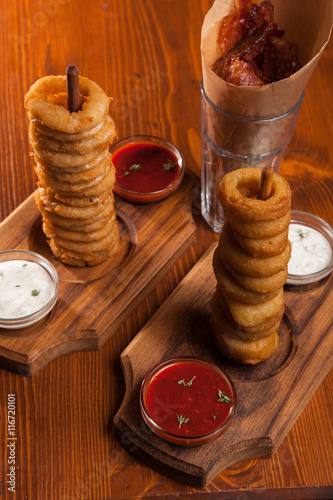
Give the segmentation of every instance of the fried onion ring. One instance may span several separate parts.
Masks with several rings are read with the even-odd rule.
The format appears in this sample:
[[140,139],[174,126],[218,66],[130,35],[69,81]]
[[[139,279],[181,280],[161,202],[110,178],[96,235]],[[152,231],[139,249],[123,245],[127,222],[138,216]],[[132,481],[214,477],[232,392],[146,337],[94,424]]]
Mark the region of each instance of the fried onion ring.
[[95,148],[95,149],[83,154],[74,154],[64,153],[38,149],[34,151],[35,157],[39,162],[44,163],[44,162],[57,167],[58,168],[65,167],[79,167],[85,165],[90,162],[94,160],[100,154],[108,150],[108,145],[103,145]]
[[271,220],[283,217],[290,210],[291,202],[291,191],[288,182],[278,174],[274,173],[272,185],[272,195],[266,200],[257,199],[259,188],[261,173],[261,169],[249,167],[233,171],[225,175],[219,183],[217,190],[218,198],[227,217],[231,214],[236,218],[239,217],[248,221]]
[[267,337],[271,335],[276,331],[280,324],[280,320],[274,323],[272,327],[265,329],[259,330],[255,332],[248,332],[243,330],[239,325],[235,325],[228,317],[224,312],[219,305],[218,295],[215,292],[211,300],[211,310],[212,318],[214,322],[216,330],[222,334],[226,332],[239,338],[245,341],[255,341]]
[[[102,177],[99,182],[94,185],[86,186],[83,190],[78,188],[75,184],[70,186],[75,186],[70,190],[72,191],[59,189],[62,187],[61,185],[56,191],[58,195],[63,196],[74,195],[78,197],[84,197],[99,196],[106,192],[106,191],[110,191],[113,187],[115,182],[115,170],[113,166],[111,166],[107,173]],[[46,184],[42,181],[36,183],[41,189]],[[63,187],[69,187],[67,185]],[[54,190],[51,185],[51,189]]]
[[76,219],[88,219],[92,217],[97,216],[107,210],[108,208],[113,206],[113,196],[110,194],[102,203],[89,206],[75,206],[67,204],[62,203],[57,201],[53,198],[43,197],[43,204],[46,210],[50,211],[57,214],[67,218]]
[[54,170],[50,168],[45,164],[35,162],[39,164],[35,169],[37,175],[40,180],[46,177],[53,179],[54,182],[74,184],[82,183],[92,181],[98,176],[102,175],[110,164],[111,160],[109,155],[102,160],[94,167],[90,169],[75,173],[73,172],[59,172]]
[[44,167],[40,162],[35,162],[35,170],[38,178],[51,188],[55,192],[68,192],[73,193],[77,192],[81,193],[101,183],[101,182],[110,170],[110,164],[108,160],[104,160],[103,164],[101,164],[99,172],[96,172],[96,175],[87,180],[84,180],[80,182],[74,182],[60,181],[56,178],[50,175]]
[[269,328],[282,318],[284,311],[283,289],[281,289],[276,297],[270,301],[263,303],[254,305],[244,304],[231,300],[223,295],[222,291],[218,290],[218,296],[221,307],[229,318],[236,324],[245,329],[242,331],[255,332]]
[[286,214],[282,217],[274,220],[251,221],[247,221],[240,218],[234,217],[231,213],[228,218],[234,229],[240,234],[246,237],[251,238],[269,238],[274,237],[284,231],[288,229],[291,219],[291,210],[288,210]]
[[103,228],[107,221],[112,219],[116,219],[116,215],[114,210],[108,218],[104,217],[87,220],[80,220],[65,218],[52,213],[46,213],[41,206],[40,210],[43,216],[43,221],[47,221],[53,223],[51,224],[60,225],[65,229],[77,232],[90,232],[97,231]]
[[84,101],[81,107],[80,111],[71,113],[62,105],[54,103],[52,97],[58,94],[67,92],[67,81],[65,76],[47,76],[36,81],[30,88],[25,97],[25,106],[32,116],[48,127],[63,132],[71,134],[90,130],[98,125],[105,117],[108,112],[110,100],[102,89],[94,82],[84,77],[79,76],[79,81],[80,91],[83,96]]
[[222,243],[218,245],[222,259],[230,264],[241,273],[249,276],[256,277],[271,276],[283,270],[287,265],[289,261],[291,253],[291,245],[288,239],[285,250],[280,254],[276,256],[270,257],[257,258],[246,252],[238,245],[234,237],[229,221],[226,221],[223,227],[220,239]]
[[65,218],[78,220],[83,219],[91,221],[92,219],[96,219],[104,217],[108,217],[114,210],[113,203],[113,196],[110,192],[110,197],[105,200],[103,204],[97,205],[93,205],[90,207],[85,207],[66,205],[62,203],[58,202],[53,202],[51,198],[51,201],[48,196],[44,196],[40,194],[39,198],[42,204],[43,209],[48,213],[52,213],[56,214]]
[[57,176],[61,174],[61,173],[68,174],[68,173],[73,174],[79,175],[94,168],[98,167],[101,162],[108,158],[110,154],[108,148],[104,148],[102,152],[95,157],[92,161],[85,164],[79,166],[59,167],[56,165],[52,165],[47,162],[43,161],[42,163],[47,170],[53,174],[51,175]]
[[99,86],[85,78],[80,77],[79,83],[81,94],[80,111],[72,113],[68,112],[67,77],[47,77],[34,83],[25,97],[25,103],[30,121],[29,136],[35,160],[35,169],[38,179],[38,187],[35,197],[37,206],[43,217],[43,230],[53,254],[64,263],[75,266],[96,265],[117,254],[119,247],[119,234],[114,205],[113,187],[115,182],[115,170],[109,148],[116,136],[115,122],[108,114],[110,100]]
[[216,249],[213,258],[213,268],[219,286],[223,291],[224,295],[230,297],[230,299],[247,304],[259,304],[273,299],[279,292],[279,290],[267,293],[256,292],[243,287],[237,282],[227,270],[219,254],[218,248]]
[[105,250],[114,244],[118,234],[117,229],[117,223],[112,223],[110,231],[102,238],[98,240],[81,242],[83,241],[76,241],[69,239],[62,238],[56,235],[52,238],[55,243],[59,248],[63,248],[68,250],[72,250],[79,254],[88,254],[92,252],[101,251]]
[[95,127],[91,129],[80,133],[68,134],[48,127],[36,119],[28,112],[29,121],[40,133],[55,140],[62,142],[75,142],[92,138],[104,127],[109,115],[106,115],[105,119],[98,123]]
[[44,135],[35,128],[34,125],[30,124],[29,133],[30,142],[34,150],[38,150],[38,149],[70,154],[84,154],[88,153],[96,148],[106,144],[111,144],[114,140],[116,136],[115,124],[111,117],[108,115],[104,127],[91,138],[73,142],[63,142]]
[[43,228],[44,232],[48,238],[60,237],[61,238],[77,242],[89,242],[96,241],[100,240],[108,235],[111,231],[113,229],[114,219],[105,223],[100,230],[91,232],[82,232],[69,230],[64,228],[60,226],[55,225],[50,222],[46,220],[43,221]]
[[229,272],[233,277],[237,283],[246,288],[255,292],[260,293],[270,293],[279,290],[285,283],[287,279],[288,273],[288,266],[286,265],[284,269],[283,269],[277,273],[270,276],[266,276],[258,277],[248,276],[240,272],[223,259],[223,254],[222,259]]
[[279,342],[277,331],[267,337],[252,341],[246,341],[241,339],[236,336],[223,331],[219,325],[217,325],[212,317],[212,328],[216,344],[219,351],[227,358],[234,362],[254,365],[271,357],[278,347],[278,340]]
[[60,260],[65,264],[74,266],[78,267],[89,266],[94,266],[103,262],[108,259],[117,255],[119,248],[119,239],[115,240],[113,244],[108,248],[104,250],[95,252],[91,252],[87,254],[76,253],[69,250],[57,246],[53,239],[49,241],[49,243],[52,253]]
[[288,241],[288,234],[289,232],[288,227],[286,230],[275,236],[267,238],[248,238],[242,235],[232,228],[234,237],[237,242],[245,251],[249,253],[255,257],[271,257],[279,255],[284,251],[287,245]]

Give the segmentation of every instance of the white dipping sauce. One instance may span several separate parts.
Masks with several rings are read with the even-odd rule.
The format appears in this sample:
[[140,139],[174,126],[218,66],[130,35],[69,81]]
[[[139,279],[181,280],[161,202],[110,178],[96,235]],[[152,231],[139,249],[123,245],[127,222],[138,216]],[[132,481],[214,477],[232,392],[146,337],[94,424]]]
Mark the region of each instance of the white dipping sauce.
[[318,231],[310,227],[296,223],[291,223],[289,229],[289,237],[292,247],[292,252],[288,267],[288,273],[294,275],[302,276],[316,273],[324,269],[330,264],[332,257],[332,250],[330,245],[326,238]]
[[11,260],[0,263],[0,318],[7,319],[21,318],[34,313],[38,311],[48,303],[54,291],[54,285],[51,277],[47,271],[40,265],[34,262],[22,260]]

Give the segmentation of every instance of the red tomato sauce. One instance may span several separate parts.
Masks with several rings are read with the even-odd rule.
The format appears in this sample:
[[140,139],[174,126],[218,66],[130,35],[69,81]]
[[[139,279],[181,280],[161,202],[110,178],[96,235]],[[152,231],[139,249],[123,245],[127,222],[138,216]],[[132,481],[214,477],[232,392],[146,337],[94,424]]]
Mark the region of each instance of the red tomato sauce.
[[116,183],[123,188],[132,191],[143,193],[147,193],[161,190],[175,182],[180,172],[180,167],[175,154],[165,147],[155,144],[142,142],[125,146],[114,153],[112,158],[116,169]]
[[227,421],[235,403],[232,399],[232,390],[229,384],[218,371],[208,365],[192,361],[180,361],[163,368],[153,376],[146,389],[144,401],[147,412],[152,420],[165,431],[179,436],[190,437],[203,436],[211,433],[218,429]]

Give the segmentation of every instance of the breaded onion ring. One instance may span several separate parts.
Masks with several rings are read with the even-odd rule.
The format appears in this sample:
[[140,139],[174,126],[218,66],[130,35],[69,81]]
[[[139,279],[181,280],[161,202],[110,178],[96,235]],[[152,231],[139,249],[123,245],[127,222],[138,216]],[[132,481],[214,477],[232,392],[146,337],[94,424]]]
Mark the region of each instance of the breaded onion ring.
[[38,182],[40,196],[45,197],[56,200],[56,202],[60,202],[74,206],[89,207],[96,204],[104,203],[106,199],[110,197],[111,194],[110,191],[106,191],[97,196],[81,196],[79,197],[71,193],[67,193],[63,196],[54,191],[49,187],[41,181]]
[[[107,155],[100,163],[93,168],[76,173],[72,172],[56,172],[55,170],[51,169],[45,164],[35,162],[39,164],[35,169],[36,173],[41,181],[44,177],[51,178],[55,181],[60,183],[64,182],[65,183],[76,184],[90,181],[104,173],[106,169],[110,164],[110,157]],[[58,192],[54,190],[55,193]]]
[[[47,218],[45,217],[45,213],[41,207],[41,211],[43,215],[43,221],[47,221],[53,223],[51,224],[60,225],[65,229],[77,232],[91,232],[100,230],[107,223],[109,219],[105,218],[105,217],[94,220],[93,219],[87,220],[88,219],[81,220],[71,219],[62,217],[52,213],[51,212],[47,213]],[[110,217],[110,220],[115,220],[116,215],[114,210]]]
[[49,221],[45,220],[43,222],[43,228],[44,232],[49,239],[53,238],[57,236],[61,238],[77,242],[88,242],[97,241],[105,237],[110,233],[113,228],[113,219],[108,222],[99,230],[91,232],[92,231],[82,232],[69,230],[59,226],[53,224]]
[[99,166],[101,162],[108,158],[110,154],[108,148],[104,148],[102,152],[95,157],[92,161],[85,164],[79,166],[75,166],[71,167],[71,166],[63,168],[63,167],[58,168],[56,165],[52,165],[44,161],[42,163],[44,167],[56,177],[62,173],[70,174],[68,173],[79,175],[83,173]]
[[[269,328],[278,321],[279,317],[281,319],[283,315],[284,309],[283,291],[281,288],[278,295],[270,301],[256,305],[244,304],[234,301],[229,298],[224,296],[222,292],[218,293],[218,297],[221,308],[226,312],[229,310],[230,316],[234,322],[244,328],[255,327],[251,330],[246,331],[257,331],[265,328]],[[227,305],[227,310],[225,306],[225,305]]]
[[65,264],[79,267],[88,266],[94,266],[101,263],[110,258],[115,256],[118,251],[119,239],[115,240],[113,244],[108,248],[104,250],[100,251],[92,252],[85,254],[74,252],[70,250],[62,248],[57,246],[57,245],[52,238],[49,243],[52,253],[60,260]]
[[63,142],[75,142],[92,138],[104,127],[109,115],[106,115],[105,119],[98,123],[95,127],[91,129],[80,133],[68,134],[48,127],[36,119],[28,112],[29,121],[38,131],[44,135],[49,137],[55,140]]
[[259,304],[273,299],[279,292],[278,290],[268,293],[262,293],[253,291],[243,287],[237,282],[227,270],[219,254],[219,250],[216,248],[213,258],[213,269],[219,286],[223,291],[224,295],[230,297],[230,299],[247,304]]
[[229,221],[226,221],[223,227],[220,239],[222,240],[218,247],[223,261],[230,264],[241,273],[250,276],[255,277],[270,276],[283,270],[289,261],[291,253],[291,245],[288,239],[285,250],[279,255],[271,257],[260,258],[254,257],[250,254],[244,251],[237,243],[234,237]]
[[225,262],[222,255],[222,259],[229,272],[237,282],[242,286],[248,289],[258,293],[270,293],[276,291],[282,287],[283,287],[287,279],[288,273],[288,266],[286,265],[284,269],[277,273],[270,276],[256,277],[246,275],[240,272],[232,266],[226,261]]
[[104,127],[91,138],[74,142],[62,142],[44,135],[35,128],[34,125],[30,124],[29,129],[29,136],[30,142],[34,150],[38,150],[38,149],[70,154],[86,154],[98,147],[107,144],[111,144],[114,140],[116,136],[115,124],[111,117],[108,115]]
[[88,219],[106,211],[113,206],[113,197],[110,193],[110,196],[103,201],[102,203],[89,206],[74,206],[62,203],[57,201],[53,198],[45,197],[43,199],[43,205],[45,209],[52,212],[64,217],[74,219]]
[[236,323],[232,315],[229,307],[225,299],[221,290],[217,286],[216,292],[217,298],[219,302],[219,308],[223,311],[224,315],[228,318],[230,322],[237,326],[242,332],[247,333],[258,333],[266,330],[271,328],[275,325],[279,325],[284,313],[284,303],[282,308],[274,315],[267,318],[263,321],[252,326],[242,326]]
[[51,237],[57,247],[73,251],[79,254],[89,254],[92,252],[102,251],[108,248],[113,246],[118,237],[117,224],[112,224],[111,230],[102,238],[98,240],[94,241],[84,241],[86,242],[70,240],[57,236]]
[[284,216],[290,208],[291,202],[291,191],[288,182],[278,174],[274,173],[273,178],[271,195],[268,199],[264,200],[257,199],[259,188],[261,173],[261,169],[248,167],[250,168],[239,169],[226,174],[218,184],[217,194],[220,202],[227,217],[231,214],[235,217],[239,217],[246,220],[256,221],[261,220],[273,220]]
[[[93,214],[89,211],[89,207],[71,207],[67,212],[67,208],[63,204],[61,210],[63,214],[59,213],[59,211],[55,212],[56,205],[48,204],[48,198],[41,195],[41,191],[40,189],[35,192],[35,199],[38,207],[44,217],[45,217],[55,224],[67,227],[70,225],[89,224],[94,223],[97,221],[102,221],[105,223],[115,212],[113,203],[112,202],[113,197],[110,202],[106,203],[102,209]],[[66,221],[70,222],[66,226]]]
[[50,197],[51,195],[55,200],[65,204],[69,204],[73,206],[77,206],[84,207],[90,206],[103,203],[110,195],[110,193],[103,193],[99,196],[91,197],[85,197],[65,196],[61,196],[53,192],[53,194],[50,193]]
[[77,192],[81,193],[86,191],[89,188],[91,188],[101,183],[101,182],[110,170],[110,164],[106,158],[101,165],[100,171],[94,176],[89,179],[77,182],[73,182],[61,181],[54,177],[50,175],[40,162],[35,162],[35,171],[39,179],[51,188],[55,192],[68,192],[69,194]]
[[214,322],[216,330],[222,334],[226,332],[239,338],[246,341],[255,341],[267,337],[271,335],[276,331],[280,324],[280,320],[274,323],[273,326],[266,329],[263,329],[253,332],[244,331],[239,325],[235,325],[228,317],[220,307],[218,297],[215,292],[211,300],[211,310],[212,318]]
[[220,352],[225,355],[226,358],[239,363],[254,365],[267,359],[270,358],[277,348],[278,344],[278,334],[275,332],[269,336],[253,341],[246,341],[241,339],[234,335],[231,335],[225,332],[215,323],[214,318],[212,318],[212,328],[216,345]]
[[110,100],[102,89],[94,82],[84,77],[79,76],[79,81],[80,91],[83,96],[83,101],[80,111],[71,113],[64,106],[54,103],[53,97],[60,93],[67,93],[67,81],[65,76],[47,76],[36,81],[30,88],[25,97],[25,106],[34,118],[38,120],[49,128],[72,134],[89,130],[97,126],[105,117],[108,112]]
[[246,237],[251,238],[269,238],[274,237],[284,231],[287,230],[291,220],[291,210],[288,210],[286,214],[282,217],[274,220],[248,221],[242,219],[234,216],[231,213],[228,218],[234,229],[240,234]]
[[38,149],[34,150],[35,159],[42,163],[47,163],[58,168],[65,168],[70,167],[70,168],[83,166],[93,161],[99,155],[108,150],[108,145],[102,145],[87,153],[81,154],[72,154],[56,152],[48,150],[44,150]]
[[288,241],[288,235],[289,231],[288,228],[286,230],[275,236],[267,238],[249,238],[242,235],[233,229],[233,235],[238,244],[247,252],[256,257],[270,257],[278,255],[282,253],[285,249],[287,245]]
[[[80,197],[84,197],[99,196],[113,188],[115,181],[115,170],[112,164],[106,175],[102,176],[99,182],[94,185],[86,186],[84,190],[76,189],[67,190],[63,190],[59,188],[57,192],[59,196],[67,196],[75,193],[75,196]],[[44,182],[39,181],[37,184],[40,188],[43,188]],[[78,186],[74,184],[73,187]]]

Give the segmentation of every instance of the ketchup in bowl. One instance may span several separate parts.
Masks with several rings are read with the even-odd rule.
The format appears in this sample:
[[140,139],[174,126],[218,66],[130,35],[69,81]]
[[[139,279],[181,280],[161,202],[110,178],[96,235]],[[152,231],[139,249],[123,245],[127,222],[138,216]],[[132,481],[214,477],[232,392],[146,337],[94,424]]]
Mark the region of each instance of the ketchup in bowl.
[[126,200],[135,203],[148,203],[158,201],[168,196],[177,189],[184,175],[184,161],[179,151],[171,144],[159,138],[148,136],[133,136],[116,143],[111,149],[113,163],[116,169],[116,182],[114,188],[115,193]]
[[236,394],[232,382],[226,373],[216,365],[210,362],[192,357],[177,357],[163,362],[156,367],[147,375],[142,384],[140,399],[141,413],[146,423],[155,434],[170,442],[187,446],[203,444],[217,438],[228,426],[235,411],[236,403]]

